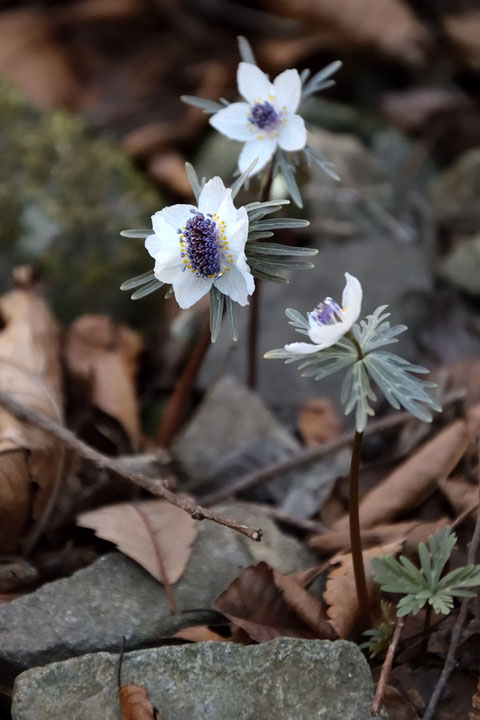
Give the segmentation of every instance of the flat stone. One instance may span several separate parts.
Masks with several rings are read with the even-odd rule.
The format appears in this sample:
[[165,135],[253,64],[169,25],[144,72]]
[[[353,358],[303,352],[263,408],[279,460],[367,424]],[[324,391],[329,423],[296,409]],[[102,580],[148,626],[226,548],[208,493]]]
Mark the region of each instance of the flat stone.
[[[177,615],[170,615],[168,601],[164,588],[136,563],[120,553],[114,553],[104,556],[88,567],[67,578],[43,585],[35,592],[0,606],[0,669],[10,677],[27,668],[91,652],[118,649],[124,635],[129,648],[137,648],[156,643],[159,637],[169,636],[182,627],[212,621],[211,609],[213,601],[230,583],[243,567],[264,561],[284,572],[290,572],[315,564],[315,556],[297,540],[280,532],[274,522],[258,511],[238,503],[218,506],[218,512],[264,530],[263,542],[257,543],[229,529],[207,521],[198,524],[198,534],[185,572],[173,587],[178,609]],[[196,610],[190,613],[181,613],[187,610]]]
[[[358,647],[352,643],[281,638],[261,645],[244,646],[232,643],[203,643],[138,651],[125,655],[122,670],[122,682],[142,685],[148,690],[151,700],[165,718],[172,720],[188,720],[204,718],[210,720],[245,720],[273,718],[286,720],[371,720],[370,708],[373,697],[373,683],[367,663]],[[15,686],[12,713],[13,720],[119,720],[120,714],[116,689],[117,655],[98,653],[30,670],[18,676]]]
[[[299,450],[300,445],[267,408],[257,394],[249,390],[237,380],[229,376],[224,376],[211,387],[195,414],[180,433],[173,445],[173,453],[186,476],[187,489],[196,489],[218,475],[220,468],[224,473],[227,467],[219,468],[219,462],[230,455],[232,460],[229,464],[229,478],[242,473],[241,469],[235,474],[235,462],[238,466],[238,453],[248,454],[250,447],[258,458],[258,446],[264,444],[276,449],[275,461],[283,455],[287,456]],[[265,456],[270,457],[271,452],[267,452]]]

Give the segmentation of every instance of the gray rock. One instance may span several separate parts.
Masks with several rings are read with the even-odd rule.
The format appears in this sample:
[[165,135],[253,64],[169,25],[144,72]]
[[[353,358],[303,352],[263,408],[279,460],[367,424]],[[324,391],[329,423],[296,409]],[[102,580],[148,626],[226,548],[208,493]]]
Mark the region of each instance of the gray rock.
[[480,148],[467,150],[456,162],[437,177],[433,185],[433,196],[436,214],[439,220],[451,231],[468,234],[477,232],[480,224],[480,209],[478,199],[480,195]]
[[461,290],[474,296],[480,296],[480,234],[479,234],[459,244],[442,262],[439,271],[440,276]]
[[232,377],[225,376],[212,386],[195,414],[178,436],[173,446],[173,453],[187,477],[187,488],[194,489],[217,476],[219,460],[233,453],[248,452],[248,447],[257,445],[263,442],[275,445],[280,453],[290,454],[299,450],[299,444],[277,420],[267,408],[257,394],[249,390]]
[[[0,606],[0,669],[11,675],[30,667],[100,650],[116,650],[125,635],[129,647],[136,648],[155,643],[159,637],[170,635],[182,627],[212,620],[210,609],[213,601],[229,584],[243,567],[265,561],[285,573],[315,564],[315,556],[298,541],[280,532],[274,523],[259,512],[239,504],[218,506],[220,512],[264,530],[263,542],[256,543],[233,531],[207,521],[198,524],[199,533],[185,572],[173,588],[179,613],[170,616],[168,602],[164,588],[132,560],[118,553],[107,555],[70,577],[44,585],[35,592]],[[201,612],[181,614],[181,611],[205,609]]]
[[[367,663],[357,646],[345,641],[329,642],[281,638],[261,645],[243,646],[231,643],[203,643],[174,647],[165,647],[129,653],[124,657],[121,682],[143,685],[148,691],[152,702],[168,720],[190,720],[204,718],[210,720],[245,720],[273,718],[282,720],[371,720],[370,708],[373,697],[373,683]],[[116,687],[117,655],[99,653],[27,671],[16,679],[13,703],[13,720],[118,720],[120,716]]]
[[2,159],[0,170],[0,248],[3,256],[0,274],[0,292],[11,288],[11,267],[28,261],[40,267],[46,279],[55,311],[62,321],[68,321],[82,312],[110,312],[118,320],[143,322],[157,300],[143,302],[140,307],[118,290],[121,282],[152,267],[142,242],[119,237],[119,231],[129,227],[149,227],[151,214],[162,206],[161,197],[156,189],[145,180],[119,146],[109,139],[97,137],[88,132],[81,118],[64,111],[36,111],[17,91],[2,83],[0,87],[0,152]]

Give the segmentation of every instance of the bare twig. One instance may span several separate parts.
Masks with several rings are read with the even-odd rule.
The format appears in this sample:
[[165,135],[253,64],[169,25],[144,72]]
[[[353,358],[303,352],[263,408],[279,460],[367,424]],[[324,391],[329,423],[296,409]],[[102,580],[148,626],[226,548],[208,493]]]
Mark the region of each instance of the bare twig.
[[382,706],[384,697],[394,658],[403,629],[405,625],[405,618],[400,618],[397,624],[383,664],[379,680],[377,686],[374,700],[372,704],[371,713],[374,716],[378,716]]
[[[449,647],[443,668],[422,720],[433,720],[436,710],[439,701],[452,672],[456,664],[456,652],[461,639],[466,619],[471,598],[464,598],[461,603],[460,608],[454,628],[452,633]],[[480,544],[480,503],[479,501],[474,532],[469,547],[467,559],[469,564],[475,563],[477,551]],[[479,469],[479,500],[480,498],[480,467]],[[480,439],[478,445],[480,458]]]
[[[302,451],[293,457],[270,466],[262,470],[243,476],[228,486],[199,498],[205,506],[210,506],[223,501],[253,486],[262,484],[273,478],[297,468],[310,464],[353,443],[355,431],[346,431],[330,442],[320,444]],[[369,422],[364,432],[365,437],[383,431],[392,429],[412,419],[411,413],[404,411],[400,411],[388,415],[383,418]],[[457,402],[465,396],[465,390],[454,390],[444,397],[443,402],[444,407]]]
[[260,541],[262,536],[262,531],[242,524],[232,519],[224,517],[185,498],[177,495],[167,489],[162,480],[149,478],[141,474],[132,472],[126,469],[122,463],[99,452],[79,439],[76,435],[66,428],[54,421],[21,404],[9,394],[0,389],[0,405],[10,412],[20,420],[28,423],[50,434],[71,450],[98,467],[109,471],[120,477],[124,478],[185,511],[195,520],[207,519],[237,531],[253,540]]

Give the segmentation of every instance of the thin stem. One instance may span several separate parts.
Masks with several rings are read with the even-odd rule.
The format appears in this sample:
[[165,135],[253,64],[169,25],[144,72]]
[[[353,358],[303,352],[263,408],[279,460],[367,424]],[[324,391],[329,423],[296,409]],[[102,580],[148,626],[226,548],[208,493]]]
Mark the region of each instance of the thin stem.
[[[257,375],[258,343],[260,311],[261,287],[261,281],[256,277],[255,284],[255,290],[251,298],[249,306],[248,350],[248,374],[247,378],[248,386],[253,389],[256,388],[258,379]],[[262,183],[259,194],[259,202],[265,202],[269,200],[273,178],[274,161],[272,159],[263,183]]]
[[378,716],[382,707],[384,696],[391,670],[394,658],[403,629],[405,625],[406,618],[401,618],[398,622],[396,627],[390,644],[383,664],[380,677],[377,686],[374,700],[372,704],[371,713],[374,716]]
[[197,340],[192,352],[172,393],[165,408],[160,426],[157,435],[157,441],[166,447],[170,446],[182,422],[186,411],[186,407],[194,385],[196,378],[210,345],[210,328],[208,323]]
[[363,432],[356,431],[355,434],[350,469],[349,512],[350,541],[355,582],[359,606],[359,621],[361,630],[371,627],[369,601],[363,559],[360,528],[359,507],[359,473],[360,459],[363,436]]

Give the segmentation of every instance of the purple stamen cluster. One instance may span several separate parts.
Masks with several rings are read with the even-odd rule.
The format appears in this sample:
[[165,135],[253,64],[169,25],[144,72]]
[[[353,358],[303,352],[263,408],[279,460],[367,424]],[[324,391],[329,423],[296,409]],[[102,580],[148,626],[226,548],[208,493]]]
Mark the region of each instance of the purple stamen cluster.
[[270,102],[267,101],[255,104],[251,109],[249,117],[249,121],[254,125],[260,129],[263,130],[267,128],[275,127],[279,121],[279,116],[275,109]]
[[317,307],[310,313],[310,318],[311,316],[318,325],[331,325],[341,321],[342,319],[341,315],[342,311],[338,304],[331,298],[327,297],[323,302],[319,303]]
[[210,214],[206,216],[199,211],[191,210],[193,217],[187,220],[185,228],[177,231],[183,238],[181,257],[188,257],[192,269],[196,277],[210,278],[208,277],[220,275],[219,231],[214,220]]

